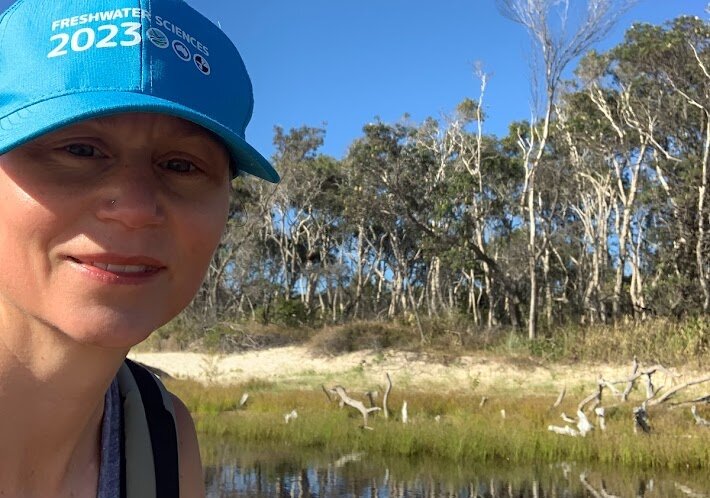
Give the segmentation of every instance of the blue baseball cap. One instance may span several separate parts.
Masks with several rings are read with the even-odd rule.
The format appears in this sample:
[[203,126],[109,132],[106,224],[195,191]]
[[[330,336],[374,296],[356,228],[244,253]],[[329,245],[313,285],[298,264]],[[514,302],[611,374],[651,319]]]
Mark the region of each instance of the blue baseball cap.
[[57,129],[86,119],[124,112],[156,112],[189,120],[209,130],[222,139],[230,151],[234,168],[275,183],[280,179],[270,162],[245,141],[245,130],[253,111],[253,95],[251,82],[239,52],[222,30],[182,0],[18,0],[0,16],[0,155],[32,139]]

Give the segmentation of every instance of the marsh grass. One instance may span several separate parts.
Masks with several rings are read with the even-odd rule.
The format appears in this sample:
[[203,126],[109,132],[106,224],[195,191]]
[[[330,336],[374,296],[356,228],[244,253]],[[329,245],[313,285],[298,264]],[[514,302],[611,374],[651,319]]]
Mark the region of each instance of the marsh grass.
[[[411,390],[394,392],[389,401],[393,414],[388,421],[380,415],[370,418],[371,431],[361,429],[362,417],[351,409],[340,409],[319,390],[283,390],[267,383],[227,387],[223,386],[204,387],[196,382],[170,382],[169,387],[184,400],[194,415],[199,433],[237,444],[261,443],[336,453],[360,451],[373,455],[413,458],[429,458],[456,463],[464,462],[526,464],[539,464],[567,461],[587,462],[640,469],[695,470],[710,470],[710,430],[695,425],[687,407],[670,410],[665,407],[650,410],[652,434],[633,434],[632,403],[608,411],[606,432],[594,431],[585,438],[565,437],[546,431],[548,424],[563,425],[559,417],[561,411],[574,415],[576,401],[565,402],[559,409],[549,410],[555,397],[537,396],[497,398],[494,393],[488,393],[490,401],[479,408],[480,395],[464,392],[435,393]],[[404,424],[399,420],[399,409],[406,398],[411,422]],[[245,390],[250,392],[250,401],[245,409],[237,409],[237,401]],[[284,415],[294,409],[298,411],[298,419],[285,424]],[[701,416],[710,417],[710,408],[701,407]]]

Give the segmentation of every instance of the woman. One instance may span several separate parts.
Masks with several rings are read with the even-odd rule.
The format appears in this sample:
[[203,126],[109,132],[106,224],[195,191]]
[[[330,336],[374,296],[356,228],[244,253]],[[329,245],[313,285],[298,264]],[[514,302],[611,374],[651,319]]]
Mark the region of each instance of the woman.
[[237,50],[220,29],[180,0],[86,0],[67,2],[52,0],[18,0],[0,16],[0,254],[0,479],[0,497],[204,497],[201,466],[194,426],[185,406],[136,365],[124,362],[129,349],[180,312],[196,293],[226,224],[232,176],[242,171],[277,183],[278,173],[243,138],[253,105],[250,80]]

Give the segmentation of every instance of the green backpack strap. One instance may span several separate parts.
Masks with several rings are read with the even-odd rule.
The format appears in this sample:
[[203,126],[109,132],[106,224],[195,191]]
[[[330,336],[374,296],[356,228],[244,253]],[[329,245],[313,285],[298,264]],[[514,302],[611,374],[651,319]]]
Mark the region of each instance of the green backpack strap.
[[119,388],[123,402],[124,426],[124,447],[125,463],[123,467],[126,498],[179,498],[179,466],[177,434],[174,412],[170,395],[159,380],[151,373],[143,367],[127,359],[118,372]]

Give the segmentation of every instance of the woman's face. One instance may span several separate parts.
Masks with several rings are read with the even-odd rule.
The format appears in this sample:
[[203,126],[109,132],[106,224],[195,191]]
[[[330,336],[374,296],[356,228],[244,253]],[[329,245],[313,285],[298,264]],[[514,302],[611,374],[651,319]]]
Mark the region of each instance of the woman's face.
[[39,138],[0,157],[0,316],[5,321],[47,325],[81,343],[125,349],[145,339],[153,330],[170,320],[188,304],[200,285],[225,226],[230,194],[229,156],[225,147],[203,128],[181,119],[157,114],[131,113],[84,121]]

